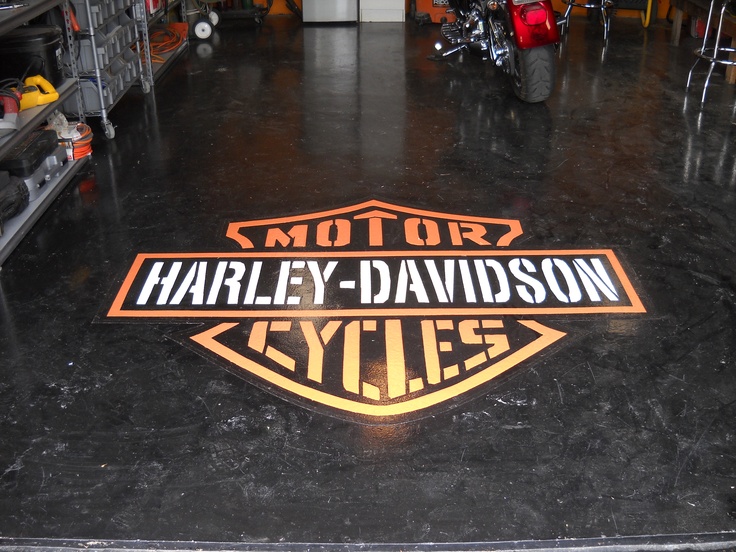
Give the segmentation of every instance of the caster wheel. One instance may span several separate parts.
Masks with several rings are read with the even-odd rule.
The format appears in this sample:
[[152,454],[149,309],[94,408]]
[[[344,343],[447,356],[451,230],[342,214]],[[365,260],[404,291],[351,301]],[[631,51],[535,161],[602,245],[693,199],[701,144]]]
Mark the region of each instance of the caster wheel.
[[217,27],[221,20],[221,16],[220,14],[217,10],[213,9],[208,13],[208,18],[213,27]]
[[142,91],[145,95],[146,94],[150,93],[152,89],[151,83],[147,80],[142,80],[141,83]]
[[212,35],[213,31],[213,27],[208,19],[200,19],[195,23],[194,28],[194,35],[199,39],[203,40],[207,39]]
[[109,120],[105,120],[102,124],[103,124],[103,129],[105,137],[111,140],[115,138],[115,129],[111,122]]

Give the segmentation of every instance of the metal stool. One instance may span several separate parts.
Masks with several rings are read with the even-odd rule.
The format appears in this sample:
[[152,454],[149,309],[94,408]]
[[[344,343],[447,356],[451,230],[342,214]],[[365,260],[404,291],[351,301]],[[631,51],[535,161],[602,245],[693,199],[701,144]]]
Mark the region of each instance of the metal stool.
[[562,2],[568,6],[562,20],[562,24],[565,30],[569,29],[569,18],[573,7],[585,8],[589,10],[596,10],[600,11],[604,29],[604,41],[608,40],[608,36],[610,29],[610,20],[611,16],[610,11],[613,7],[613,0],[600,0],[597,2],[584,3],[580,0],[562,0]]
[[[722,34],[723,21],[726,13],[726,7],[728,0],[712,0],[710,6],[702,46],[694,51],[696,59],[689,73],[686,88],[689,89],[693,72],[696,66],[701,59],[709,61],[710,65],[704,85],[701,103],[704,103],[711,76],[716,65],[734,66],[736,63],[736,59],[728,59],[720,56],[736,53],[736,48],[730,46],[728,47],[720,45]],[[708,37],[711,31],[713,14],[717,3],[721,3],[718,26],[713,46],[708,46]]]

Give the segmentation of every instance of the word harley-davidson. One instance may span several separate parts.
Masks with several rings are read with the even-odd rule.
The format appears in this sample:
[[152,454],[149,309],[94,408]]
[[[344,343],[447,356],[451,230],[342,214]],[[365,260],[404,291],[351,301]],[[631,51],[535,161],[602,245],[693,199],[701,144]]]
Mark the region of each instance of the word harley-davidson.
[[247,314],[249,309],[266,309],[281,313],[286,308],[314,310],[336,309],[343,313],[345,309],[424,308],[482,308],[485,313],[489,307],[512,310],[525,308],[596,307],[600,308],[619,307],[628,300],[607,252],[564,254],[525,251],[501,255],[453,258],[421,257],[345,258],[328,260],[296,258],[292,260],[245,257],[241,255],[162,258],[156,255],[140,255],[121,309],[137,315],[163,308],[172,309],[170,314],[176,317],[176,310],[206,312],[226,308],[234,314]]

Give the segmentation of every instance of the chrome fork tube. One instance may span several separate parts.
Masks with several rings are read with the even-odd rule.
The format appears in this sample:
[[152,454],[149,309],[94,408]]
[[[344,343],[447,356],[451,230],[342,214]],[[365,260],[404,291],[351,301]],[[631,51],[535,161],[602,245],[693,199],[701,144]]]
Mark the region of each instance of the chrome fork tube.
[[504,36],[503,29],[494,21],[492,17],[488,17],[487,21],[489,26],[488,39],[489,44],[488,44],[491,57],[497,67],[501,67],[509,55],[509,51],[506,38]]

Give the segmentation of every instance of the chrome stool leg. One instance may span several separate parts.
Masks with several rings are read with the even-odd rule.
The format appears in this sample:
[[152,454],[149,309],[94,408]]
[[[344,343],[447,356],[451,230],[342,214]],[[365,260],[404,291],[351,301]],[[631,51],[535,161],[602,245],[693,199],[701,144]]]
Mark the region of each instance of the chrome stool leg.
[[607,41],[610,30],[610,21],[611,17],[608,11],[612,6],[612,0],[603,0],[599,3],[585,2],[582,0],[562,0],[562,2],[568,6],[563,17],[565,30],[569,30],[569,22],[570,14],[573,8],[576,7],[584,8],[588,10],[595,10],[599,11],[602,19],[604,30],[604,41]]
[[[729,54],[736,53],[736,48],[733,47],[721,46],[722,33],[724,18],[726,14],[727,0],[712,0],[710,6],[703,39],[702,45],[694,51],[696,59],[692,66],[688,75],[686,86],[686,90],[689,90],[695,68],[701,59],[705,60],[709,62],[709,67],[704,84],[701,103],[705,102],[707,91],[715,66],[720,65],[732,66],[736,65],[736,60],[729,58]],[[715,39],[713,46],[708,45],[708,39],[712,26],[715,7],[717,2],[721,2],[717,29]],[[722,57],[725,53],[726,57]]]
[[569,21],[571,10],[572,12],[573,4],[571,3],[567,3],[567,7],[565,13],[563,17],[564,22],[563,24],[565,32],[569,31]]
[[608,11],[608,4],[607,0],[602,0],[600,9],[604,28],[604,41],[608,40],[610,29],[610,21],[611,17]]

